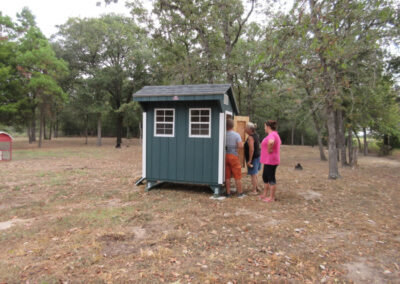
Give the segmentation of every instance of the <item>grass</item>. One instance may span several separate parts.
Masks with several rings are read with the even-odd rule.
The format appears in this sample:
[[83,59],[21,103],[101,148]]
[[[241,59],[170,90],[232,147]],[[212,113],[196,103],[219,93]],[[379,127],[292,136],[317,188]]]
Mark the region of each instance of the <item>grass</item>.
[[[295,146],[282,148],[282,164],[278,169],[278,203],[264,204],[255,195],[240,199],[234,197],[221,201],[210,200],[211,192],[208,188],[168,184],[146,193],[144,186],[134,187],[135,178],[140,170],[140,147],[136,141],[123,141],[128,147],[114,149],[112,140],[105,139],[103,147],[97,148],[91,139],[89,145],[83,145],[81,140],[69,138],[48,142],[43,149],[34,149],[24,141],[16,142],[17,159],[0,165],[0,221],[20,220],[12,227],[0,233],[0,282],[15,283],[25,282],[42,283],[70,282],[199,283],[231,283],[293,282],[304,283],[329,282],[396,282],[399,277],[400,230],[398,225],[399,207],[400,157],[395,155],[387,159],[374,156],[359,156],[359,169],[340,169],[342,178],[335,181],[327,180],[327,163],[319,161],[318,148]],[[305,170],[296,172],[293,166],[300,162]],[[246,191],[250,186],[250,180],[245,176],[243,181]]]
[[100,156],[98,151],[84,152],[77,150],[70,150],[60,151],[59,149],[55,150],[43,150],[41,151],[36,149],[34,150],[14,150],[13,153],[13,160],[27,160],[38,159],[59,158],[74,157],[78,156],[89,157],[95,156],[99,157]]

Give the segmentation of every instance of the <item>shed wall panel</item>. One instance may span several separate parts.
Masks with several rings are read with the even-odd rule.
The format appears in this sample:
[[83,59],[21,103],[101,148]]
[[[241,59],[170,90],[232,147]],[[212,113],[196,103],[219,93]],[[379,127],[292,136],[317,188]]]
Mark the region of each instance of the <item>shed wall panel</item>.
[[[218,184],[218,152],[219,130],[219,115],[220,111],[217,102],[178,102],[165,102],[153,103],[146,108],[147,112],[147,146],[146,153],[147,159],[146,168],[146,172],[148,180],[163,180],[193,183]],[[211,108],[211,138],[197,138],[189,137],[189,108],[207,108]],[[175,133],[174,137],[154,137],[154,108],[175,108]]]

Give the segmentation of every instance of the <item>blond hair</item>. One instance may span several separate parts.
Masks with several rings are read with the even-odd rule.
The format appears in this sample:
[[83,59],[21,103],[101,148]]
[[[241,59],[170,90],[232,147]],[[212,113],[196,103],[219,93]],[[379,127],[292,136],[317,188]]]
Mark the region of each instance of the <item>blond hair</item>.
[[246,127],[248,129],[253,131],[254,132],[257,127],[257,125],[251,122],[247,122]]

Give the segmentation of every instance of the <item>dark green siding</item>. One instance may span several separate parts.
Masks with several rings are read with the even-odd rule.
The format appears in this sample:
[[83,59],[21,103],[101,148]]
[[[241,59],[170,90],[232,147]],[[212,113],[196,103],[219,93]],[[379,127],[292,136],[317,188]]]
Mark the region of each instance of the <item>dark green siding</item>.
[[[218,158],[219,136],[219,121],[220,107],[217,101],[175,101],[173,102],[153,102],[146,105],[147,119],[146,178],[150,180],[181,182],[205,184],[215,185],[218,184]],[[211,122],[211,138],[189,138],[189,108],[211,108],[212,115]],[[154,137],[154,108],[175,108],[175,137]]]

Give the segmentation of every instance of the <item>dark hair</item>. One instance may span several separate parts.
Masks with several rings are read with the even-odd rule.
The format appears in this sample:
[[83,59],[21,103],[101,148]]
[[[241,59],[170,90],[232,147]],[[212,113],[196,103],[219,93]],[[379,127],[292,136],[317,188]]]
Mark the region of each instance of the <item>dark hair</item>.
[[277,126],[277,121],[275,120],[267,120],[265,123],[265,125],[270,127],[271,129],[275,131]]
[[234,121],[231,119],[227,119],[226,124],[226,129],[229,130],[233,129],[234,125]]

